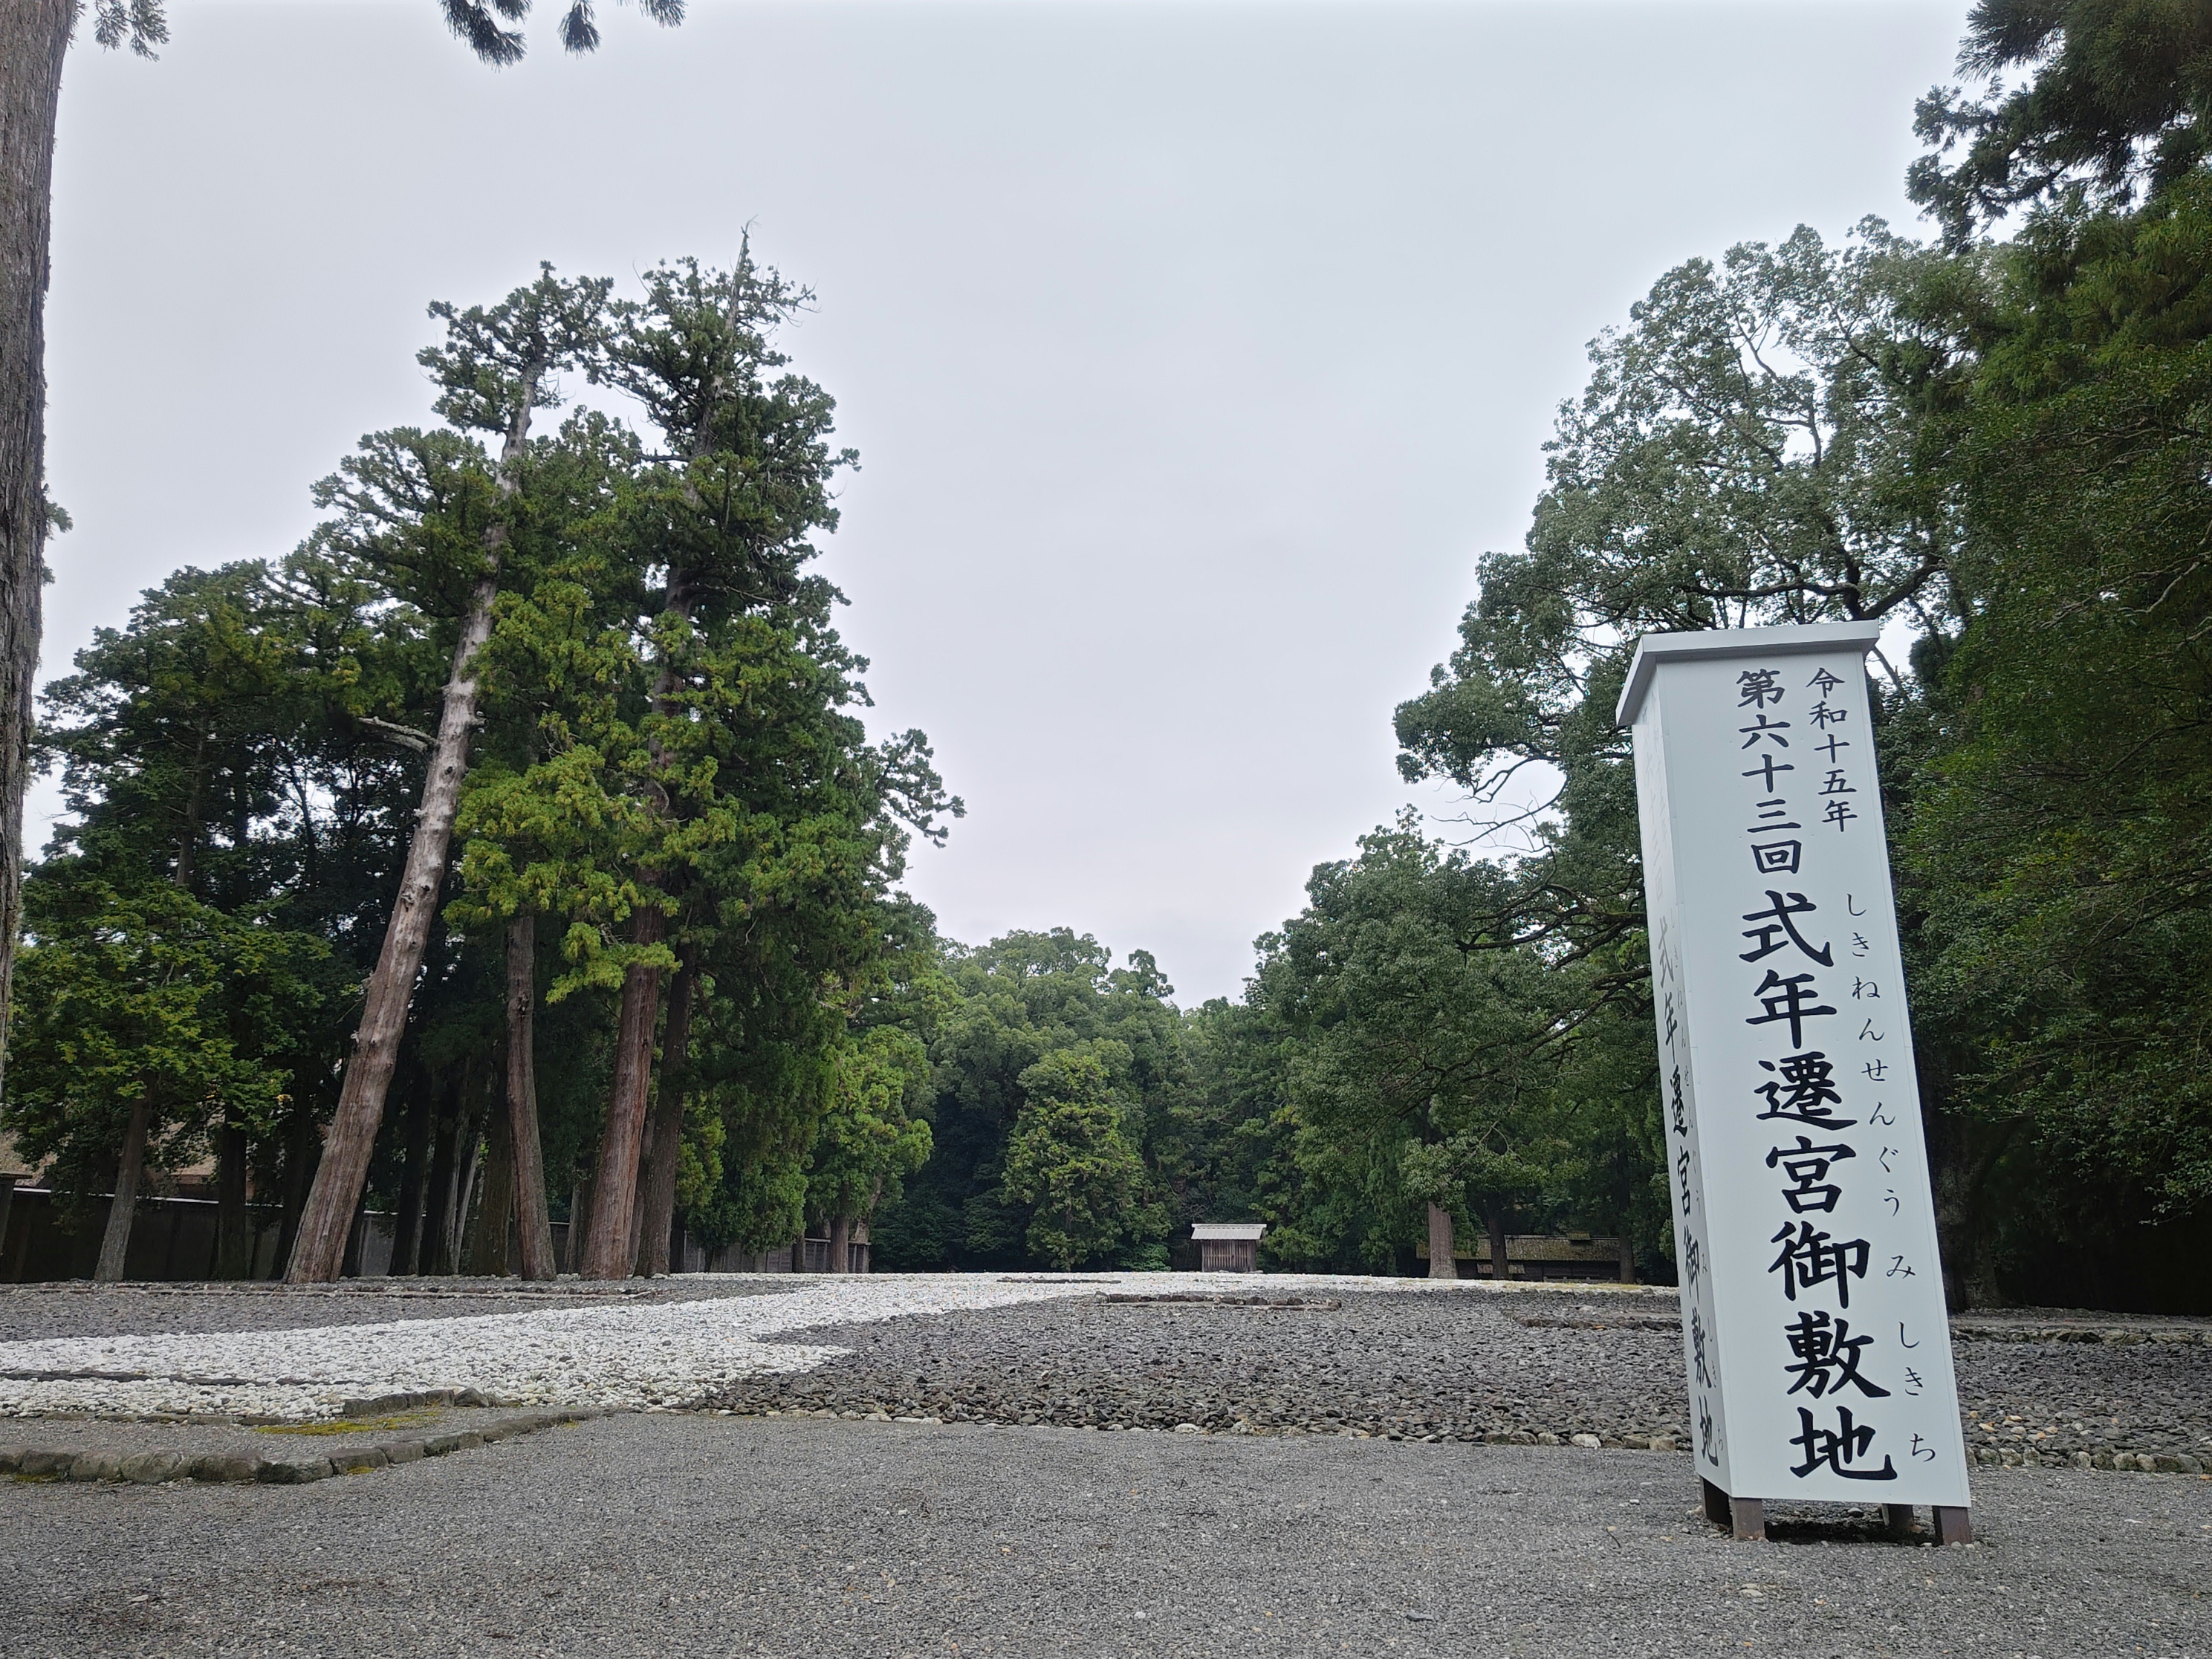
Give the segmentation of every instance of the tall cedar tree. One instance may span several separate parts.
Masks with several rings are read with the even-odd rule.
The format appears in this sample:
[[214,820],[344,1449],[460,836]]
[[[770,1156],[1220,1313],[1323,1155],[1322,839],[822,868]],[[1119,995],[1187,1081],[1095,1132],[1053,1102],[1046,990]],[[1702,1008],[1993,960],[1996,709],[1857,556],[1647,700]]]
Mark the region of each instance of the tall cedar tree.
[[287,1273],[290,1283],[326,1282],[337,1277],[383,1114],[407,1014],[447,873],[450,841],[477,709],[477,654],[489,636],[533,412],[556,404],[555,377],[592,344],[611,283],[605,281],[559,282],[547,264],[538,281],[495,306],[459,312],[442,302],[431,309],[447,325],[446,345],[425,349],[419,359],[443,387],[434,408],[459,430],[501,434],[502,447],[492,479],[495,493],[475,543],[427,550],[410,543],[406,553],[458,555],[473,567],[406,866],[379,960],[365,989],[363,1013]]
[[641,732],[644,764],[635,778],[651,823],[634,856],[629,947],[623,965],[614,1083],[593,1182],[594,1200],[580,1270],[588,1278],[626,1278],[635,1268],[639,1176],[664,975],[677,966],[665,939],[680,859],[653,842],[672,834],[720,793],[711,776],[678,770],[691,720],[685,694],[705,665],[697,659],[726,623],[821,603],[827,586],[800,573],[816,552],[806,538],[836,523],[829,481],[854,456],[829,448],[832,402],[818,387],[794,375],[768,378],[788,361],[770,343],[773,331],[811,297],[744,257],[726,274],[684,260],[647,272],[645,301],[622,304],[594,375],[638,400],[665,440],[670,459],[643,494],[654,535],[641,556],[660,574],[657,607],[647,628],[654,678]]

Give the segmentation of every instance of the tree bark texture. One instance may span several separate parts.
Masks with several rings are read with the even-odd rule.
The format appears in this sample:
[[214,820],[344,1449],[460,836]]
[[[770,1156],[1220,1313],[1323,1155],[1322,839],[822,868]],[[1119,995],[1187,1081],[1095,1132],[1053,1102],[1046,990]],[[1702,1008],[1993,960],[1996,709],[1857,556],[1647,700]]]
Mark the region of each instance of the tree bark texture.
[[49,280],[52,161],[61,74],[77,6],[76,0],[0,0],[0,1041],[4,1039],[11,988],[14,945],[19,930],[23,809],[42,619],[43,546],[47,527],[44,453],[45,381],[43,311]]
[[95,1282],[116,1283],[124,1278],[149,1126],[149,1102],[143,1093],[133,1106],[120,1154],[112,1202],[94,1275]]
[[[337,1274],[344,1247],[343,1227],[363,1190],[410,1003],[439,905],[475,720],[479,687],[475,660],[489,637],[507,528],[502,519],[485,529],[483,571],[475,583],[456,647],[401,883],[378,962],[366,988],[363,1013],[346,1066],[341,1092],[287,1274],[293,1283],[327,1282]],[[515,495],[538,381],[526,380],[501,453],[497,485],[503,500]]]
[[[659,968],[640,963],[627,969],[622,996],[612,1091],[596,1170],[593,1209],[580,1272],[588,1279],[615,1279],[629,1277],[635,1256],[633,1222],[635,1208],[637,1175],[647,1108],[659,998]],[[659,945],[665,935],[665,916],[650,904],[636,912],[632,942],[643,945]]]
[[572,1191],[571,1212],[566,1243],[566,1272],[580,1273],[583,1249],[590,1231],[593,1190],[593,1177],[587,1172],[577,1177]]
[[411,998],[443,885],[477,702],[474,658],[490,634],[496,577],[479,580],[460,636],[399,892],[378,961],[366,990],[363,1013],[287,1275],[293,1283],[327,1282],[336,1276],[343,1251],[345,1229],[364,1186]]
[[663,1276],[671,1270],[670,1258],[684,1119],[684,1073],[689,1034],[698,980],[696,963],[687,952],[671,986],[657,1095],[647,1134],[647,1154],[641,1176],[639,1273],[647,1277]]
[[1509,1276],[1510,1267],[1504,1226],[1504,1209],[1502,1204],[1492,1203],[1484,1206],[1484,1218],[1492,1267],[1492,1275],[1494,1282],[1504,1283]]
[[849,1271],[850,1243],[852,1228],[852,1218],[841,1215],[831,1218],[829,1224],[829,1243],[827,1271],[834,1274],[843,1274]]
[[1430,1264],[1427,1276],[1433,1279],[1455,1279],[1457,1276],[1453,1218],[1448,1210],[1431,1203],[1427,1206],[1427,1216]]
[[244,1126],[226,1122],[216,1133],[217,1224],[215,1276],[222,1281],[250,1279],[253,1267],[253,1232],[247,1205],[247,1170],[248,1139]]
[[510,1226],[514,1218],[515,1190],[514,1148],[510,1120],[504,1111],[488,1114],[484,1137],[486,1149],[479,1188],[482,1196],[477,1212],[469,1255],[470,1272],[481,1277],[504,1277],[508,1271],[508,1247]]
[[553,1247],[538,1110],[534,1065],[534,1022],[536,964],[535,914],[525,910],[509,922],[507,943],[508,1048],[506,1082],[508,1128],[513,1156],[521,1275],[526,1280],[545,1281],[557,1278],[558,1267]]

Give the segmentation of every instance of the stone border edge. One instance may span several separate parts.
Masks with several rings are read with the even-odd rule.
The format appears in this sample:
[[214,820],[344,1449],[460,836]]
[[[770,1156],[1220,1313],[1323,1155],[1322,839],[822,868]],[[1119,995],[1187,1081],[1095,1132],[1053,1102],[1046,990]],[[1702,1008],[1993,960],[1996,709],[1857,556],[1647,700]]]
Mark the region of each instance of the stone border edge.
[[21,1481],[107,1481],[149,1486],[187,1479],[201,1482],[296,1485],[441,1456],[605,1415],[592,1409],[522,1413],[481,1428],[374,1443],[317,1458],[265,1458],[238,1454],[187,1454],[158,1449],[119,1455],[106,1453],[54,1451],[15,1445],[0,1445],[0,1474]]

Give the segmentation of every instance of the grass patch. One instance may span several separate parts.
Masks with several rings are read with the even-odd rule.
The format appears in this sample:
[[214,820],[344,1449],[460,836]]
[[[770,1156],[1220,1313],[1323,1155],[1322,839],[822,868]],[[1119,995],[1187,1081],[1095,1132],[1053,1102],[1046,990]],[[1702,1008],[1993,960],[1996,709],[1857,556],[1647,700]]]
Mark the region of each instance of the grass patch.
[[291,1425],[253,1425],[255,1432],[290,1436],[341,1436],[416,1426],[431,1422],[440,1414],[435,1410],[422,1410],[371,1418],[344,1419],[321,1422]]

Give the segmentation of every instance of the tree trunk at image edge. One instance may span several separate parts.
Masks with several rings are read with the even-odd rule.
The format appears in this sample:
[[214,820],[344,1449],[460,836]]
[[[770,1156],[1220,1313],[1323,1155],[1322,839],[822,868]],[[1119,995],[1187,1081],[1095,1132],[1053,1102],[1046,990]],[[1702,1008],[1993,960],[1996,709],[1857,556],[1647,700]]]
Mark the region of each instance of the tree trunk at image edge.
[[[617,1279],[630,1276],[634,1261],[633,1223],[635,1212],[637,1173],[644,1127],[659,997],[659,968],[635,963],[627,970],[623,988],[612,1091],[596,1169],[592,1208],[580,1273],[587,1279]],[[665,916],[649,905],[636,913],[632,942],[642,945],[658,945],[665,935]]]
[[49,276],[52,156],[62,66],[78,7],[76,0],[0,0],[0,1042],[4,1042],[20,910],[23,808],[42,618],[43,545],[48,526],[44,471],[45,382],[43,312]]
[[687,953],[672,985],[657,1096],[647,1136],[647,1152],[640,1179],[640,1242],[636,1272],[647,1278],[669,1273],[684,1117],[684,1070],[698,974],[696,963]]
[[[341,1092],[286,1275],[292,1283],[330,1282],[339,1274],[350,1219],[362,1194],[413,992],[439,906],[479,695],[475,661],[490,634],[507,525],[501,520],[484,532],[485,571],[476,582],[456,647],[401,884],[344,1073]],[[527,435],[535,380],[526,384],[502,452],[497,482],[502,497],[511,498]]]
[[1457,1276],[1453,1219],[1446,1209],[1432,1203],[1427,1206],[1429,1256],[1428,1278],[1437,1279],[1455,1279]]
[[123,1279],[143,1167],[149,1121],[149,1103],[143,1094],[132,1109],[120,1155],[112,1202],[94,1275],[95,1282],[115,1283]]
[[507,944],[508,1048],[506,1085],[508,1129],[512,1148],[521,1275],[526,1281],[554,1280],[558,1273],[550,1227],[538,1110],[534,1066],[535,914],[523,911],[509,922]]

